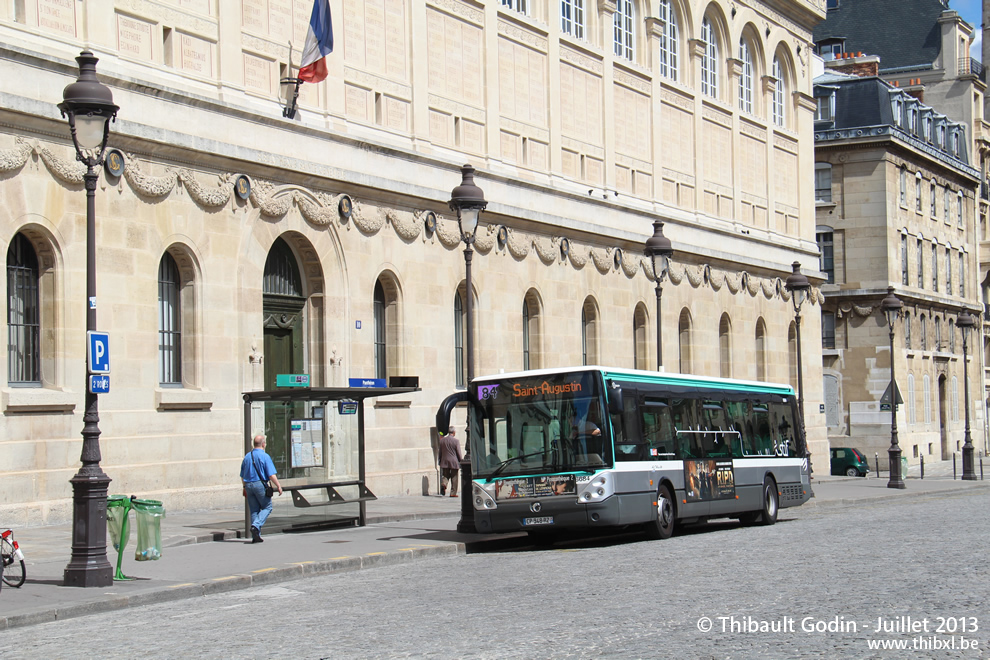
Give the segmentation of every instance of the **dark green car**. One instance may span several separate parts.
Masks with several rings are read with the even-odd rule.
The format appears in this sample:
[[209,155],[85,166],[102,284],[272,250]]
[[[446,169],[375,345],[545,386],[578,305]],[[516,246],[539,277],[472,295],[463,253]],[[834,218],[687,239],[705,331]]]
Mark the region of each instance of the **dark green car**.
[[832,448],[830,465],[831,467],[831,475],[857,476],[864,477],[868,475],[869,471],[869,466],[866,458],[859,450],[852,448]]

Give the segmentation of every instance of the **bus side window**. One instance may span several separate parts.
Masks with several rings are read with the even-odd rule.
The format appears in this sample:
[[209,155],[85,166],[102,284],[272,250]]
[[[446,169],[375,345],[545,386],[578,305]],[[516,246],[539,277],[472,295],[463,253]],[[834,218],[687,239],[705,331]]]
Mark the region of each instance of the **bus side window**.
[[644,435],[639,433],[637,425],[637,413],[638,409],[636,399],[635,392],[628,390],[623,400],[623,410],[621,415],[610,415],[615,449],[615,457],[617,461],[627,461],[646,460],[649,453],[647,449],[648,442]]
[[798,456],[798,450],[796,438],[797,432],[794,421],[792,408],[787,404],[772,403],[770,406],[775,422],[775,429],[777,433],[777,443],[776,452],[779,455],[792,456]]
[[754,437],[753,447],[755,455],[774,455],[774,439],[770,421],[769,412],[765,406],[754,406],[752,414],[754,428],[755,432]]
[[676,452],[673,427],[670,417],[670,411],[668,406],[661,402],[647,401],[644,405],[641,412],[642,436],[645,443],[643,449],[645,454],[644,459],[670,460],[675,458]]

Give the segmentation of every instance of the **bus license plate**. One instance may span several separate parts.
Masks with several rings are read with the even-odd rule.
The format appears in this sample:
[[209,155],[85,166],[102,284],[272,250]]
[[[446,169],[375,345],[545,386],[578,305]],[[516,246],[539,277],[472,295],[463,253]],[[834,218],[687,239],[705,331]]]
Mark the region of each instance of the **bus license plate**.
[[552,525],[554,521],[552,516],[548,517],[543,517],[525,518],[523,522],[524,522],[524,526],[547,525]]

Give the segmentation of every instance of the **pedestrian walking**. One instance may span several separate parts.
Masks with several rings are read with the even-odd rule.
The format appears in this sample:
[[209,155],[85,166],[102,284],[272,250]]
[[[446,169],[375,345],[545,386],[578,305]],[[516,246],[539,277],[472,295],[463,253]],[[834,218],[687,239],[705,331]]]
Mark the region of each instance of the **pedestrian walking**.
[[443,497],[446,493],[448,481],[451,485],[451,497],[457,497],[459,467],[462,456],[461,448],[453,428],[451,428],[448,433],[439,439],[439,463],[441,470],[441,478],[440,493]]
[[263,542],[260,531],[272,511],[272,496],[275,488],[281,496],[283,490],[277,478],[274,463],[265,450],[267,442],[264,434],[256,434],[253,439],[253,449],[243,458],[240,474],[243,484],[243,494],[247,498],[251,516],[251,527],[252,543],[259,543]]

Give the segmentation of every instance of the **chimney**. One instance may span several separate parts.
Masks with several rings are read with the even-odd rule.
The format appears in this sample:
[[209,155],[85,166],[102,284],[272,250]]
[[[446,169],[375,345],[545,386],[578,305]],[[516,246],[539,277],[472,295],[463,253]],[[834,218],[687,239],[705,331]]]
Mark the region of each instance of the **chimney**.
[[862,51],[857,53],[846,53],[839,55],[837,59],[825,62],[826,69],[837,72],[862,77],[878,77],[880,57],[876,56],[863,55]]

